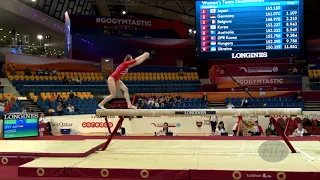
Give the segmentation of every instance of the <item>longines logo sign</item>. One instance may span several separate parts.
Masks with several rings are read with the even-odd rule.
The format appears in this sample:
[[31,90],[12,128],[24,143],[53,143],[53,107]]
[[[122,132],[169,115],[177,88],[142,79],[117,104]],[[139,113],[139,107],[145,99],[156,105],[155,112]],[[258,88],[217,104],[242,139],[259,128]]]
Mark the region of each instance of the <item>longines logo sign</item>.
[[145,26],[149,27],[152,26],[152,22],[151,21],[141,20],[127,19],[111,18],[96,18],[96,23],[108,24],[121,25],[139,26]]
[[18,113],[20,114],[5,114],[4,117],[5,121],[7,119],[26,119],[35,118],[39,118],[39,114],[35,113],[28,114],[22,113]]
[[266,58],[268,57],[268,53],[266,52],[254,52],[250,53],[231,53],[231,58],[234,59],[239,59],[254,58]]

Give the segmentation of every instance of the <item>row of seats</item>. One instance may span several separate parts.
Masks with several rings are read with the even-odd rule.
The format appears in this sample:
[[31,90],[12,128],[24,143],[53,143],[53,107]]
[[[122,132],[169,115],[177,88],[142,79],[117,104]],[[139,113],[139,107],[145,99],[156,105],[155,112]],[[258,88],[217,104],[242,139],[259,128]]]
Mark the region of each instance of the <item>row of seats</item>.
[[139,73],[129,73],[120,79],[127,81],[138,80],[159,80],[199,80],[199,75],[198,77],[197,73],[184,73],[183,76],[182,76],[177,73]]
[[[41,91],[40,96],[38,96],[34,93],[32,92],[33,93],[29,93],[30,100],[31,98],[36,103],[39,98],[39,97],[43,100],[50,99],[52,95],[51,92],[42,92]],[[74,92],[75,93],[73,94],[81,99],[92,99],[95,97],[90,93],[92,92]],[[63,98],[68,99],[69,97],[70,92],[55,92],[56,97],[57,96],[59,95]]]
[[165,84],[167,85],[182,84],[180,85],[185,84],[193,84],[198,85],[202,83],[198,80],[189,80],[183,81],[171,80],[167,81],[163,80],[158,81],[154,80],[144,81],[137,81],[133,80],[131,81],[125,81],[123,82],[127,85],[156,85],[163,86]]
[[10,81],[16,80],[19,81],[30,81],[28,80],[35,81],[57,81],[57,80],[61,81],[66,77],[70,79],[75,78],[86,81],[103,81],[104,79],[104,77],[103,76],[95,77],[91,77],[73,76],[25,76],[13,75],[9,75],[8,77]]
[[[179,72],[130,72],[125,75],[131,77],[144,76],[179,76]],[[184,72],[183,74],[187,76],[198,76],[198,73],[196,72]]]
[[0,98],[1,100],[4,96],[7,100],[10,100],[12,97],[16,99],[18,98],[12,93],[7,93],[1,92],[0,94]]
[[[63,76],[61,77],[68,76],[74,76],[91,77],[103,77],[103,74],[100,72],[59,72],[59,71],[55,74],[58,76]],[[18,76],[23,76],[25,75],[25,71],[17,71],[14,73]],[[36,76],[36,71],[31,71],[32,76]],[[7,75],[11,75],[9,70],[8,72],[7,70]]]
[[[62,80],[60,81],[55,80],[53,81],[41,80],[37,81],[33,80],[23,80],[25,81],[19,80],[13,80],[12,83],[13,86],[26,85],[63,85],[63,81]],[[106,85],[106,81],[102,80],[100,81],[82,81],[81,84],[84,85]]]
[[[320,80],[320,69],[316,69],[314,70],[308,70],[309,81],[312,82],[319,82]],[[311,86],[312,88],[312,85]]]
[[[62,115],[85,114],[95,114],[97,108],[98,110],[99,108],[97,99],[93,98],[83,98],[85,99],[77,98],[72,98],[74,99],[67,98],[66,105],[70,104],[74,106],[76,110],[77,109],[80,111],[70,113],[67,109],[64,109]],[[57,110],[58,102],[56,101],[50,101],[49,99],[41,100],[39,99],[35,102],[46,112],[50,111],[49,110],[49,109],[53,109],[55,111],[52,115],[56,116],[57,114],[58,116]]]
[[207,104],[205,103],[197,102],[195,103],[176,103],[175,105],[165,104],[164,107],[149,107],[152,109],[196,109],[207,108]]
[[[275,108],[300,108],[304,109],[304,104],[302,99],[296,99],[292,97],[269,97],[271,98],[266,97],[264,98],[256,98],[256,100],[255,100],[252,98],[248,98],[248,106],[251,107],[256,108],[256,107]],[[236,108],[241,107],[242,103],[242,99],[240,98],[226,98],[226,104],[228,104],[231,102]]]

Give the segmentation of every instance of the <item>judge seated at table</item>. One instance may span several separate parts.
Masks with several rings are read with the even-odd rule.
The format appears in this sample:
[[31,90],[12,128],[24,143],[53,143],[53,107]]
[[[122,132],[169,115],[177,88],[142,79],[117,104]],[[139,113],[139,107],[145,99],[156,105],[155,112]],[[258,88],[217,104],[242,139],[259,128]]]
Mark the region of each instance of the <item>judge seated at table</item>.
[[155,135],[158,136],[172,136],[173,134],[169,128],[168,129],[168,124],[166,121],[163,125],[163,127],[159,132],[155,132]]
[[224,122],[222,121],[220,121],[215,131],[215,136],[228,136],[228,134],[225,129],[224,124]]
[[122,127],[122,123],[121,122],[119,129],[117,131],[116,135],[119,136],[126,136],[126,131],[124,127]]
[[303,124],[302,123],[298,123],[298,128],[294,130],[293,134],[291,135],[298,136],[303,136],[303,135],[308,133],[306,129],[303,128]]
[[251,133],[252,136],[257,136],[264,135],[264,133],[261,126],[258,124],[258,121],[254,121],[254,124],[252,130],[251,130],[247,133]]

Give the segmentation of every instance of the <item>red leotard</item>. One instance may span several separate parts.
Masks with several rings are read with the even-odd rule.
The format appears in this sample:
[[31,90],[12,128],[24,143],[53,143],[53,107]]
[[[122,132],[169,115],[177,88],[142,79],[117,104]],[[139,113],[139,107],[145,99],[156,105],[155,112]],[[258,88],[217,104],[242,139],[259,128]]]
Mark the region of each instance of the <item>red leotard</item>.
[[113,77],[116,82],[118,80],[128,72],[128,69],[129,65],[133,64],[137,61],[134,59],[133,60],[127,61],[120,64],[117,68],[110,76],[111,77]]

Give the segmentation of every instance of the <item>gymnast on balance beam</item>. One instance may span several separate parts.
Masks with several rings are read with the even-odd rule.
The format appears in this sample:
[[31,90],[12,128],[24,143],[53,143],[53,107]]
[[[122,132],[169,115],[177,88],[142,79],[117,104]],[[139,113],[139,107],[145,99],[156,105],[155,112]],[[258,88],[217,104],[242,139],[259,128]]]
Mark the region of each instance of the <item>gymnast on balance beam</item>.
[[127,86],[119,79],[127,73],[129,69],[142,63],[149,58],[150,54],[146,52],[139,56],[134,59],[133,59],[131,55],[127,55],[124,60],[124,62],[120,64],[114,72],[109,76],[108,81],[108,86],[110,93],[110,95],[105,98],[98,106],[102,109],[105,109],[104,104],[116,97],[116,89],[118,88],[122,90],[124,94],[124,97],[127,103],[128,108],[131,109],[136,109],[136,107],[132,105],[131,101],[130,100],[129,92]]

